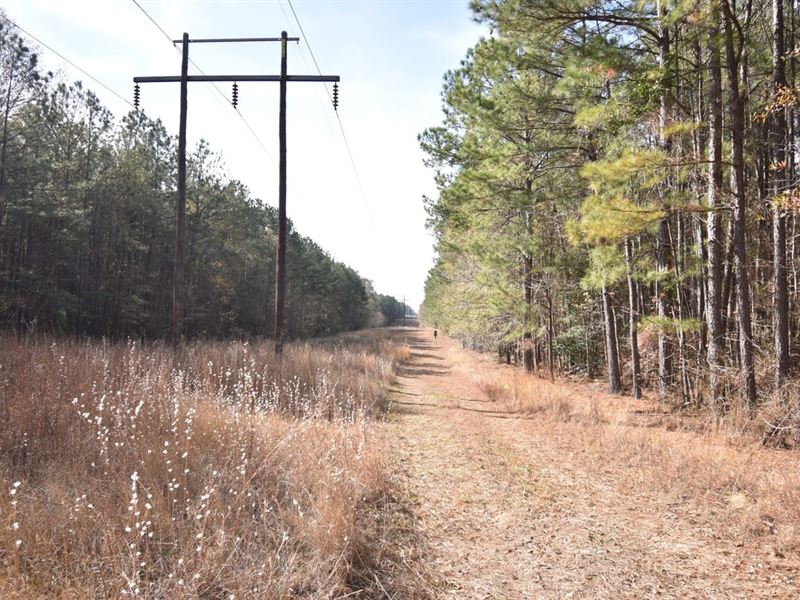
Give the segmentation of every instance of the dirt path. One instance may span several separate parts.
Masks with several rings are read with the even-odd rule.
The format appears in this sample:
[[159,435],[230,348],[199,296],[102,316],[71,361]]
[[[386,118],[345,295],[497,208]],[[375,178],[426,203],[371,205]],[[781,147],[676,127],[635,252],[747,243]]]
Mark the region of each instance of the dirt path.
[[381,429],[389,447],[393,471],[415,516],[426,551],[432,589],[418,591],[439,598],[771,598],[800,598],[796,563],[770,553],[768,549],[743,547],[695,508],[666,501],[663,494],[644,495],[626,484],[632,474],[615,467],[612,456],[602,462],[581,451],[581,443],[543,420],[520,418],[497,410],[474,385],[474,372],[492,365],[446,340],[435,346],[429,331],[406,329],[397,333],[407,337],[414,356],[401,370],[393,395],[393,417]]

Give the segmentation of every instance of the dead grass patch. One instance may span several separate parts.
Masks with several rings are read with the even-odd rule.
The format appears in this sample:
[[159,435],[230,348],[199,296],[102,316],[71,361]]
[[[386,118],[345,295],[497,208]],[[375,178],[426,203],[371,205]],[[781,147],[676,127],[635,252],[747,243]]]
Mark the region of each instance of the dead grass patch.
[[166,347],[55,340],[21,341],[5,336],[0,341],[0,594],[4,597],[282,598],[289,597],[328,597],[350,592],[354,569],[364,555],[380,553],[383,540],[367,538],[360,532],[370,500],[384,495],[386,483],[381,449],[371,437],[370,419],[383,414],[386,391],[404,351],[385,339],[289,345],[282,361],[276,361],[269,343],[195,343],[176,356]]
[[762,439],[783,447],[794,447],[800,427],[800,401],[797,394],[784,394],[781,400],[772,400],[762,405],[756,415],[734,405],[723,415],[709,413],[679,414],[659,409],[655,404],[596,393],[579,386],[545,380],[503,368],[496,368],[479,376],[475,384],[486,394],[495,393],[494,401],[502,403],[509,412],[542,419],[559,427],[589,452],[598,464],[611,461],[629,475],[619,484],[632,493],[655,492],[666,501],[684,507],[689,506],[718,521],[744,543],[758,539],[770,542],[778,554],[800,551],[800,472],[795,455],[763,448]]
[[590,424],[598,423],[604,420],[599,403],[596,398],[590,396],[581,402],[575,402],[574,396],[569,389],[560,384],[507,370],[499,372],[486,373],[473,377],[474,383],[487,397],[490,401],[499,403],[506,412],[528,416],[543,415],[560,422],[580,422]]

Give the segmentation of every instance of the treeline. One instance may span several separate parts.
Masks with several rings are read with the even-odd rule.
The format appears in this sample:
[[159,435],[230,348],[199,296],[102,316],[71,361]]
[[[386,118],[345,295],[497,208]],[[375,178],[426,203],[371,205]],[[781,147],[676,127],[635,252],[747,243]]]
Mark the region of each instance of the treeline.
[[377,298],[378,306],[381,313],[384,317],[387,324],[402,324],[404,316],[414,318],[416,317],[416,312],[408,305],[391,296],[379,294]]
[[[160,123],[135,110],[117,122],[94,94],[79,83],[68,85],[41,69],[37,55],[0,15],[0,327],[21,332],[38,331],[119,338],[126,336],[164,337],[169,334],[172,288],[177,142]],[[246,186],[226,175],[220,158],[203,142],[187,158],[186,331],[189,338],[272,334],[277,211],[249,194]],[[289,226],[286,323],[290,337],[318,336],[392,322],[395,298],[376,295],[370,283],[349,267],[334,260],[312,240],[300,235]]]
[[797,30],[800,20],[794,0],[595,1],[589,0],[473,0],[474,17],[493,32],[469,50],[461,66],[445,75],[443,124],[425,131],[419,138],[437,175],[440,196],[427,200],[431,226],[437,237],[438,260],[427,279],[423,318],[481,346],[512,345],[525,367],[595,374],[605,369],[612,393],[628,390],[636,397],[644,386],[684,403],[725,407],[738,397],[746,407],[786,385],[797,360],[800,281],[797,142],[800,135]]

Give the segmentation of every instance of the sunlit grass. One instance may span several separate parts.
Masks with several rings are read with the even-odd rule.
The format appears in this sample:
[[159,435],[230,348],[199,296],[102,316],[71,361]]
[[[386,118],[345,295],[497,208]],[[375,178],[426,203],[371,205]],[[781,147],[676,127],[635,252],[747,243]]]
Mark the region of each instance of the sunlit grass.
[[800,474],[795,453],[765,449],[765,429],[774,429],[777,422],[786,431],[777,432],[784,436],[796,436],[797,395],[780,402],[771,400],[754,413],[732,409],[724,418],[708,413],[682,415],[656,410],[655,405],[600,393],[590,388],[559,381],[553,382],[505,368],[497,368],[474,375],[473,382],[502,411],[546,423],[550,430],[559,432],[600,465],[611,464],[626,472],[625,493],[662,494],[671,498],[670,502],[693,503],[713,514],[730,528],[729,533],[743,540],[760,537],[770,540],[778,552],[800,552]]
[[179,355],[160,345],[81,343],[58,340],[21,341],[0,337],[0,547],[2,552],[0,594],[4,597],[121,597],[280,598],[290,596],[325,596],[347,589],[364,540],[357,530],[361,509],[382,493],[385,482],[380,450],[370,436],[369,420],[383,413],[385,391],[393,375],[395,364],[407,351],[386,340],[363,339],[288,346],[282,361],[277,361],[269,344],[193,343]]

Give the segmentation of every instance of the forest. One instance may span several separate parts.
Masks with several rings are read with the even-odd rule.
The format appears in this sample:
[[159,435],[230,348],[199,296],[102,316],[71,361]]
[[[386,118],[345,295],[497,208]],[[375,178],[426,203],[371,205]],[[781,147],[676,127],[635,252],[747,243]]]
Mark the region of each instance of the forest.
[[640,396],[645,389],[680,406],[706,406],[723,411],[734,405],[750,410],[766,399],[786,397],[797,361],[800,303],[797,141],[800,134],[797,31],[799,18],[794,0],[655,0],[474,0],[473,16],[493,32],[469,50],[459,66],[447,73],[442,94],[444,119],[418,136],[440,190],[437,198],[426,198],[430,227],[436,237],[437,262],[427,278],[423,318],[480,348],[498,350],[530,371],[607,377],[609,391]]
[[[4,330],[86,336],[163,338],[169,334],[175,236],[176,140],[159,121],[136,109],[118,120],[101,104],[97,96],[79,82],[70,84],[40,66],[38,53],[0,17],[0,327]],[[228,175],[221,156],[201,140],[187,156],[186,317],[185,330],[189,339],[272,335],[277,211]],[[371,283],[289,225],[286,324],[289,337],[306,338],[390,323],[402,313],[405,305],[394,298],[376,293]]]

